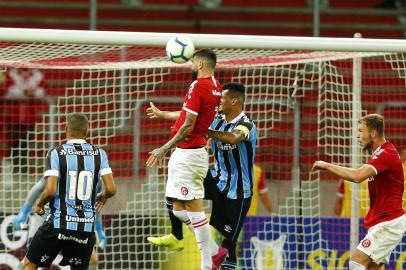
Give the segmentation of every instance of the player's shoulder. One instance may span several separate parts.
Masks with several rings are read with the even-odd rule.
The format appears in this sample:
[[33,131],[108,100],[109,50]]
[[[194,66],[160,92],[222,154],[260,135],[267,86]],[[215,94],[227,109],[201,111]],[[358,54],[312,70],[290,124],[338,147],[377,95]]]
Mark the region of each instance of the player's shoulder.
[[383,144],[383,145],[373,152],[372,157],[372,159],[379,159],[377,158],[383,159],[400,161],[399,155],[396,148],[395,147],[392,143],[388,142],[387,142]]
[[194,86],[206,89],[210,89],[210,90],[214,87],[220,89],[221,89],[221,84],[213,77],[208,77],[206,78],[202,78],[198,79],[194,82],[191,84],[195,83]]
[[64,151],[63,144],[55,146],[48,150],[48,155],[51,155],[53,153],[57,153],[55,154],[61,155],[60,152],[63,151]]
[[255,123],[245,114],[237,121],[236,125],[243,125],[251,128],[255,128]]
[[395,146],[391,143],[387,141],[378,149],[373,153],[377,155],[393,156],[399,158],[399,155],[397,150]]

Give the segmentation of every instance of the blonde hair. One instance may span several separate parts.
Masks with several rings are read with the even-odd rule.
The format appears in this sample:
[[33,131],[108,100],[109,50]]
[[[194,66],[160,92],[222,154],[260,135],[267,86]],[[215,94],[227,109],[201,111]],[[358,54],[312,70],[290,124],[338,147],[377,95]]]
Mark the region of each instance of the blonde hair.
[[382,115],[376,114],[370,114],[361,118],[358,122],[360,124],[365,124],[367,128],[371,131],[371,130],[375,130],[380,136],[384,136],[384,129],[385,127],[384,122],[384,118]]

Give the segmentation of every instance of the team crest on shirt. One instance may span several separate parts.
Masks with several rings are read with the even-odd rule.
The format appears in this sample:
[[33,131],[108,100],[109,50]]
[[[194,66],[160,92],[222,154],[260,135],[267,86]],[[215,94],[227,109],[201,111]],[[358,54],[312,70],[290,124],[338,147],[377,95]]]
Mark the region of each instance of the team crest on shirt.
[[215,96],[220,96],[221,98],[222,94],[221,92],[216,90],[212,90],[212,95]]
[[368,239],[364,239],[361,243],[361,245],[365,248],[366,248],[370,247],[371,243],[372,242]]
[[181,193],[184,197],[185,196],[189,193],[188,188],[183,186],[182,188],[181,186]]

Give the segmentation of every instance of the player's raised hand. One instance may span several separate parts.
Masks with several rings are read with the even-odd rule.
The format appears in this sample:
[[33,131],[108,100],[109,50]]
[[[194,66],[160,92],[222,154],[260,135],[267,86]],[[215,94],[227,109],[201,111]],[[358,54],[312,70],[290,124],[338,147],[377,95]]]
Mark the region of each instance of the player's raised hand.
[[317,161],[315,162],[314,163],[312,169],[312,171],[319,170],[324,170],[328,164],[327,162],[321,161]]
[[163,147],[159,147],[161,148],[154,149],[153,151],[149,152],[150,155],[146,163],[147,167],[152,167],[156,165],[159,165],[161,161],[165,156],[165,155],[167,152],[169,150]]
[[150,107],[146,109],[147,115],[150,119],[157,119],[161,117],[161,113],[162,113],[151,101],[150,103]]

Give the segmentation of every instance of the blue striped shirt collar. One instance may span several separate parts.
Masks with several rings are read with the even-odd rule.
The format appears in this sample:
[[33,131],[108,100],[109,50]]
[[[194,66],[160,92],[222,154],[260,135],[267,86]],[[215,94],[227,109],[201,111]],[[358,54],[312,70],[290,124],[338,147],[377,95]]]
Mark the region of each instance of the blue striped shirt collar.
[[243,117],[245,116],[245,114],[243,110],[240,114],[229,122],[226,121],[225,116],[223,113],[222,118],[227,122],[225,123],[230,123],[234,124],[235,123]]

